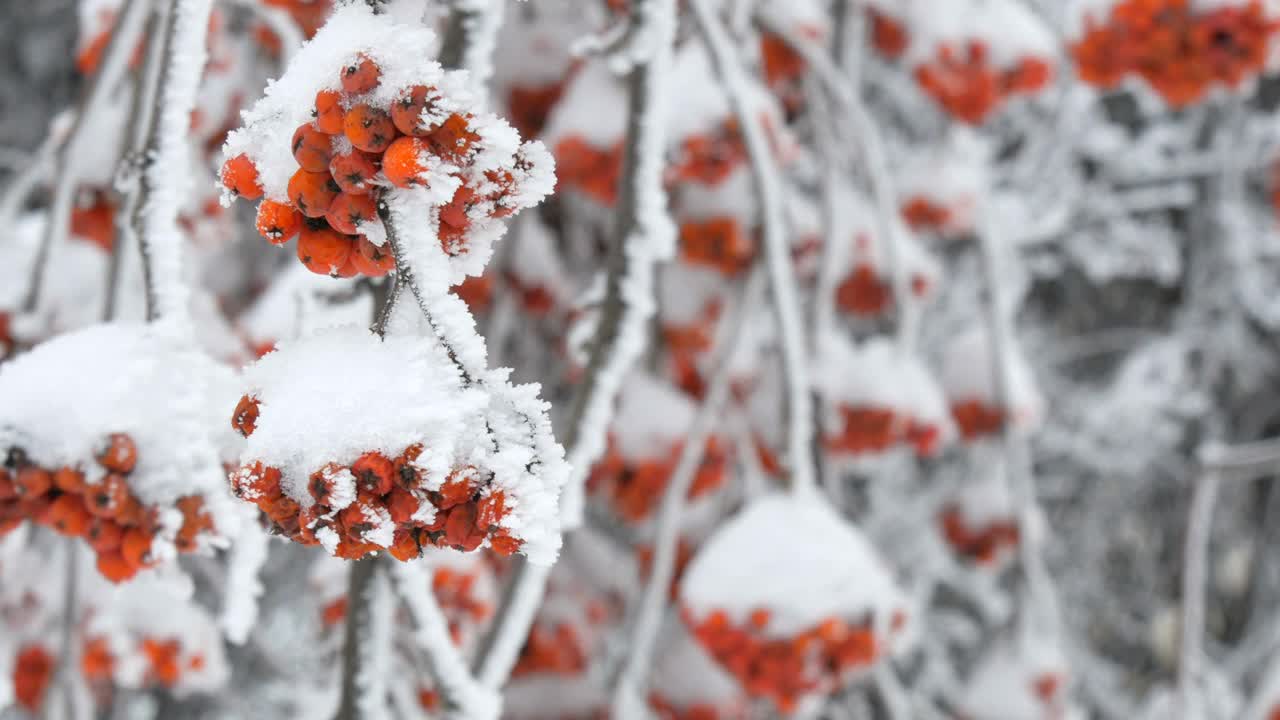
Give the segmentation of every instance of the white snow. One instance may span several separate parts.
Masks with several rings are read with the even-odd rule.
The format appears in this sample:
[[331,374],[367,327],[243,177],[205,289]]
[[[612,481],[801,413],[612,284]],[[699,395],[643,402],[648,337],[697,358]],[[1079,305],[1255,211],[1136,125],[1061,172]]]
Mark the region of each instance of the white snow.
[[[976,326],[957,335],[944,348],[941,363],[941,377],[943,389],[952,404],[974,399],[994,408],[1000,405],[995,378],[989,334],[983,326]],[[1012,418],[1015,427],[1026,430],[1034,429],[1042,421],[1045,411],[1044,402],[1026,360],[1015,345],[1008,348],[1009,384]]]
[[809,630],[829,618],[858,618],[870,612],[878,623],[887,622],[893,610],[901,604],[893,579],[869,540],[837,514],[824,499],[803,493],[796,495],[767,495],[754,501],[717,531],[688,565],[680,590],[681,601],[699,617],[718,609],[726,611],[735,623],[745,623],[752,610],[765,607],[773,613],[767,633],[784,638]]

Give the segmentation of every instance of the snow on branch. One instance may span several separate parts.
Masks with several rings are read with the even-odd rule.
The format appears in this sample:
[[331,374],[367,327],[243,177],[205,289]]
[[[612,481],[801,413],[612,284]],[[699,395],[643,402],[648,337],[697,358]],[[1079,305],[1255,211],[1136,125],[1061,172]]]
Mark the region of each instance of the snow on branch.
[[496,691],[478,682],[472,676],[463,657],[451,638],[448,623],[433,594],[421,590],[431,585],[423,576],[421,563],[398,563],[390,571],[397,593],[409,612],[415,628],[414,635],[419,645],[429,658],[432,673],[443,693],[448,712],[447,717],[459,720],[494,720],[500,715],[501,697]]
[[811,398],[805,359],[806,344],[781,203],[784,193],[765,132],[749,101],[745,77],[731,39],[705,0],[692,0],[689,4],[740,125],[754,178],[757,201],[761,206],[765,255],[780,335],[787,386],[787,404],[788,458],[794,490],[806,492],[814,488],[814,471],[810,448],[813,436]]

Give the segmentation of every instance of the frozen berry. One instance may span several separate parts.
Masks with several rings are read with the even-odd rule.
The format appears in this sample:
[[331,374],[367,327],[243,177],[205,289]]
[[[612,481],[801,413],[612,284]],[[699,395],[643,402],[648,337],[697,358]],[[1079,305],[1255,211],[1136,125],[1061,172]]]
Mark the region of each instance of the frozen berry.
[[341,76],[341,83],[344,91],[353,94],[359,94],[367,92],[375,88],[380,82],[380,68],[372,59],[362,53],[352,62],[343,68]]
[[259,205],[257,214],[256,227],[259,234],[273,244],[282,245],[296,235],[302,222],[302,215],[290,205],[270,200],[264,200]]
[[349,109],[344,116],[344,132],[346,136],[357,149],[377,153],[385,151],[397,135],[396,129],[387,113],[368,104],[359,104]]
[[406,135],[417,136],[427,136],[434,128],[423,115],[425,111],[429,111],[432,105],[432,101],[435,91],[429,87],[419,85],[409,89],[391,104],[391,117],[397,129]]
[[387,148],[382,160],[382,169],[388,181],[399,187],[408,187],[424,183],[421,176],[426,168],[424,157],[429,154],[430,145],[426,140],[415,137],[402,137],[397,139]]
[[332,157],[331,142],[330,137],[308,123],[298,127],[293,136],[291,143],[291,148],[296,161],[303,170],[315,173],[328,172],[329,164]]
[[98,451],[96,458],[100,465],[113,472],[127,474],[135,468],[137,460],[137,448],[130,436],[122,433],[113,433],[107,437],[105,444]]
[[291,178],[288,184],[288,194],[291,201],[303,215],[312,218],[319,218],[324,216],[341,190],[328,172],[310,172],[300,169]]
[[363,151],[352,148],[345,152],[336,153],[330,162],[329,170],[342,192],[353,195],[368,194],[373,187],[372,183],[378,171],[378,167],[373,156]]
[[362,235],[357,241],[356,252],[351,256],[360,273],[368,277],[380,277],[385,275],[396,267],[393,255],[388,247],[376,245]]
[[374,221],[377,216],[376,203],[371,195],[353,195],[342,193],[335,198],[326,214],[326,218],[332,228],[347,235],[354,235],[360,232],[359,224]]
[[305,226],[300,234],[297,249],[297,256],[310,271],[319,274],[330,274],[345,265],[354,244],[351,239],[328,227],[311,228]]
[[341,94],[335,91],[323,90],[316,94],[314,113],[315,117],[314,124],[319,131],[328,135],[337,135],[343,132],[343,119],[345,111],[340,102]]
[[263,189],[260,183],[257,168],[251,160],[244,154],[240,154],[226,161],[221,170],[220,178],[223,185],[235,195],[250,200],[258,199],[263,193]]

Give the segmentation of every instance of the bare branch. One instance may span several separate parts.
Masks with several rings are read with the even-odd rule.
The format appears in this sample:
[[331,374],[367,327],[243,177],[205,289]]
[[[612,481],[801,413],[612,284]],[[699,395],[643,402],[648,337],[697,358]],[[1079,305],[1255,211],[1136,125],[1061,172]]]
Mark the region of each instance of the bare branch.
[[799,298],[794,283],[794,274],[781,205],[784,190],[776,169],[766,134],[756,110],[750,104],[742,68],[727,33],[705,0],[691,0],[689,4],[740,126],[752,170],[757,200],[761,208],[764,239],[764,248],[776,318],[779,326],[787,393],[788,462],[794,491],[811,492],[815,486],[811,443],[813,438],[811,397],[805,360],[806,350]]

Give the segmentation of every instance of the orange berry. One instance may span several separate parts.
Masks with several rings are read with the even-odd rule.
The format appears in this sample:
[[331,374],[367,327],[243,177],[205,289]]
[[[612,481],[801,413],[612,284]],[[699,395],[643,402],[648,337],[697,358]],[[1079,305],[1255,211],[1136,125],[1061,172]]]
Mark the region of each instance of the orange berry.
[[350,63],[342,70],[341,83],[344,91],[353,94],[359,94],[367,92],[375,88],[380,83],[380,69],[375,62],[364,54],[360,54],[354,61]]
[[393,544],[388,549],[389,553],[398,560],[405,562],[418,558],[421,554],[421,549],[418,538],[418,530],[414,528],[400,528],[395,532]]
[[12,683],[14,697],[17,703],[33,713],[38,712],[43,701],[48,686],[53,677],[55,666],[54,657],[41,646],[32,644],[21,647],[14,660]]
[[318,274],[329,274],[345,265],[355,243],[348,237],[341,234],[326,226],[314,229],[305,226],[300,234],[297,250],[297,256],[309,270]]
[[398,138],[387,147],[383,156],[382,170],[388,181],[398,187],[409,187],[425,182],[419,177],[426,168],[422,157],[430,152],[428,142],[421,138],[407,136]]
[[232,417],[232,427],[238,431],[242,436],[247,437],[253,433],[256,427],[256,423],[259,413],[259,402],[256,398],[246,395],[239,400]]
[[120,583],[133,577],[138,571],[138,567],[127,562],[118,550],[99,554],[96,563],[97,569],[102,576],[113,583]]
[[85,507],[80,496],[72,494],[64,494],[53,501],[47,516],[52,527],[58,532],[68,536],[77,537],[85,535],[93,519]]
[[110,519],[98,518],[92,521],[87,530],[85,536],[86,540],[97,553],[108,553],[116,550],[120,547],[123,537],[124,531],[120,525]]
[[378,171],[378,167],[374,157],[360,150],[354,149],[349,151],[336,153],[330,163],[329,170],[342,192],[353,195],[361,195],[369,193],[372,188],[372,183]]
[[521,540],[505,535],[498,535],[490,538],[490,544],[492,549],[501,556],[510,556],[517,552],[522,544]]
[[377,218],[376,202],[373,197],[367,194],[351,195],[341,192],[334,200],[326,214],[326,218],[331,227],[344,234],[354,235],[359,233],[358,223],[371,222]]
[[392,491],[395,472],[393,462],[378,452],[369,452],[362,455],[351,467],[351,471],[356,476],[358,490],[380,496]]
[[396,486],[387,494],[386,503],[388,511],[393,521],[401,525],[410,523],[413,515],[417,512],[421,504],[419,498],[406,489]]
[[477,505],[477,518],[476,523],[479,528],[486,532],[497,527],[506,513],[505,504],[505,495],[503,491],[496,489],[480,499]]
[[356,251],[350,256],[360,273],[368,277],[379,277],[383,276],[395,268],[395,260],[389,248],[377,246],[361,235],[356,244]]
[[458,188],[450,202],[440,209],[440,222],[453,228],[465,231],[470,226],[471,220],[468,214],[471,205],[475,202],[476,194],[472,188],[463,185]]
[[417,136],[427,136],[435,127],[424,122],[423,113],[433,105],[434,90],[425,86],[420,85],[410,88],[392,103],[390,111],[393,122],[397,129],[406,135]]
[[349,109],[344,117],[344,133],[356,148],[367,152],[380,153],[386,150],[397,135],[396,129],[387,113],[368,104],[358,104]]
[[33,499],[47,493],[53,486],[53,475],[42,468],[32,465],[28,465],[18,470],[15,480],[15,487],[18,497],[24,499]]
[[327,172],[332,155],[331,142],[330,137],[308,123],[300,126],[296,129],[291,142],[291,146],[295,159],[303,170],[316,173]]
[[274,245],[283,245],[297,233],[302,222],[302,215],[290,205],[270,200],[263,200],[258,207],[256,227],[260,235]]
[[86,642],[81,655],[81,671],[85,678],[91,681],[101,681],[108,680],[113,676],[115,659],[111,651],[107,639],[102,637],[97,637]]
[[466,118],[454,112],[447,118],[442,125],[431,132],[428,139],[437,152],[446,158],[456,161],[460,160],[468,154],[473,144],[479,141],[480,137],[470,129]]
[[96,517],[115,518],[131,497],[123,474],[111,473],[104,477],[100,483],[87,486],[84,499],[87,510]]
[[137,448],[131,437],[123,433],[112,433],[107,439],[96,455],[97,462],[105,468],[113,472],[128,474],[135,468],[137,460]]
[[53,474],[53,483],[55,487],[68,493],[80,493],[84,491],[85,485],[85,479],[83,473],[71,467],[62,467]]
[[152,563],[150,552],[153,540],[152,535],[140,528],[131,528],[123,534],[120,550],[121,554],[125,561],[138,568],[146,567]]
[[352,250],[343,265],[334,270],[331,275],[340,278],[351,278],[360,275],[359,267],[354,259],[357,253],[354,248],[354,237],[348,236],[353,242]]
[[316,94],[314,114],[314,124],[316,129],[327,135],[337,135],[342,133],[344,110],[340,103],[341,95],[337,91],[323,90]]
[[340,191],[339,187],[328,172],[309,172],[300,168],[290,179],[287,188],[289,198],[297,209],[305,216],[311,218],[320,218],[324,216],[329,207]]
[[236,196],[251,200],[261,197],[263,193],[263,189],[260,183],[257,169],[253,162],[244,154],[240,154],[226,161],[221,170],[220,178],[223,185]]

